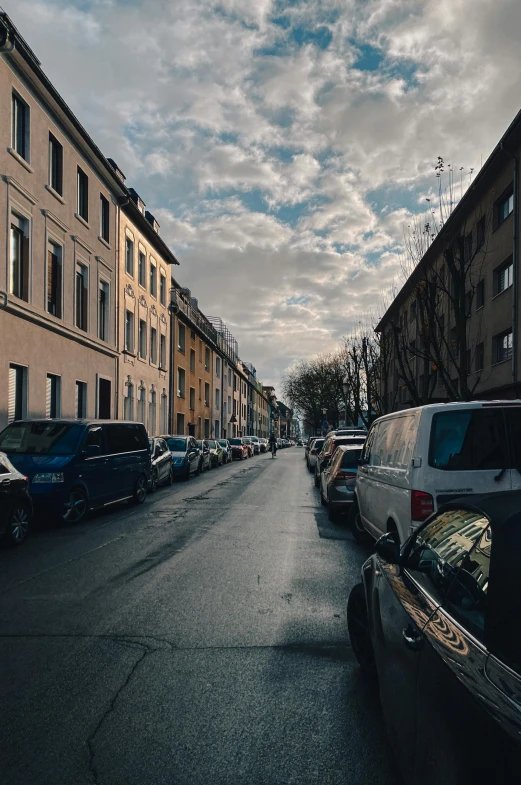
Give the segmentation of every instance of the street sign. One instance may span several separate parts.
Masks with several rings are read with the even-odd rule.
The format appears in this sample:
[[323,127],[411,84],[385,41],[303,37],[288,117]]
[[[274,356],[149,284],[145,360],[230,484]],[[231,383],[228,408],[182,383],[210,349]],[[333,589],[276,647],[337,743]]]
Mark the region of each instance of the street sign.
[[6,309],[7,305],[7,293],[1,290],[0,291],[0,310]]

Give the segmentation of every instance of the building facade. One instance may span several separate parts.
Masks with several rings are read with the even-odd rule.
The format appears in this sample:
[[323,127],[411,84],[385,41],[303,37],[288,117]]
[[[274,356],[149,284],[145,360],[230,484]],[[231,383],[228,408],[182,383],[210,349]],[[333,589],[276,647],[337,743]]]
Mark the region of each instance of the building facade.
[[119,223],[118,347],[119,352],[118,395],[117,418],[143,422],[150,436],[168,433],[168,417],[170,401],[169,376],[170,318],[169,314],[171,266],[179,263],[159,235],[159,226],[135,191],[130,188],[130,198],[122,205]]
[[519,222],[518,173],[521,148],[521,112],[515,119],[459,203],[443,226],[378,324],[377,331],[380,335],[382,362],[379,393],[383,411],[390,411],[424,403],[477,398],[521,398],[519,371],[521,359],[521,342],[519,338],[519,301],[521,290],[519,271]]
[[4,110],[0,115],[0,215],[0,247],[8,249],[0,268],[0,289],[3,308],[0,312],[0,428],[17,417],[113,417],[115,413],[115,391],[118,360],[116,326],[116,262],[118,201],[125,197],[125,189],[106,160],[43,73],[37,59],[3,12],[0,19],[0,100]]

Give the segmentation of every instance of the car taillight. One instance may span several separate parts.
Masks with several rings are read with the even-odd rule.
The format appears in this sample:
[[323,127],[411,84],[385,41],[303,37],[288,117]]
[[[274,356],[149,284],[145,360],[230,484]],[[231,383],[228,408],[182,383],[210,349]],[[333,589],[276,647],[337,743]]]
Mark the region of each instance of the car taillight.
[[411,519],[414,521],[425,521],[434,511],[434,501],[432,496],[427,492],[413,490],[411,496]]
[[337,479],[352,479],[356,478],[356,471],[340,470],[335,473],[334,478]]

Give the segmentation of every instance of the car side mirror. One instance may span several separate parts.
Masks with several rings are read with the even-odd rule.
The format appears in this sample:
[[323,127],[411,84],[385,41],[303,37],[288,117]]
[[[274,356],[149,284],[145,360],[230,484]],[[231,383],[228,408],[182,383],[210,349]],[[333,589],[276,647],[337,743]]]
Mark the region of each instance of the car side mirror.
[[357,462],[359,466],[368,465],[369,461],[369,457],[365,457],[358,459],[358,461]]
[[377,540],[375,547],[375,553],[383,560],[389,564],[400,564],[400,542],[398,533],[396,531],[392,531],[385,534]]
[[99,456],[100,454],[100,449],[99,445],[88,445],[83,448],[82,453],[85,458]]

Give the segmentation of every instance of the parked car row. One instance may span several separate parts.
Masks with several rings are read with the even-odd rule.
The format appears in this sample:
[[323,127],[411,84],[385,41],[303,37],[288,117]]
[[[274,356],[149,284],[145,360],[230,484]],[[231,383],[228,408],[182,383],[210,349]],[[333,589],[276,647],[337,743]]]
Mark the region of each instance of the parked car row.
[[119,501],[127,500],[139,504],[145,501],[147,493],[153,493],[159,485],[171,485],[175,478],[188,480],[191,476],[228,463],[238,456],[234,447],[239,444],[241,460],[267,450],[267,441],[254,437],[235,439],[205,439],[197,441],[193,436],[167,435],[149,438],[143,424],[134,422],[86,420],[44,419],[11,422],[0,434],[0,536],[6,544],[21,545],[27,536],[33,516],[58,518],[67,523],[79,523],[89,511]]

